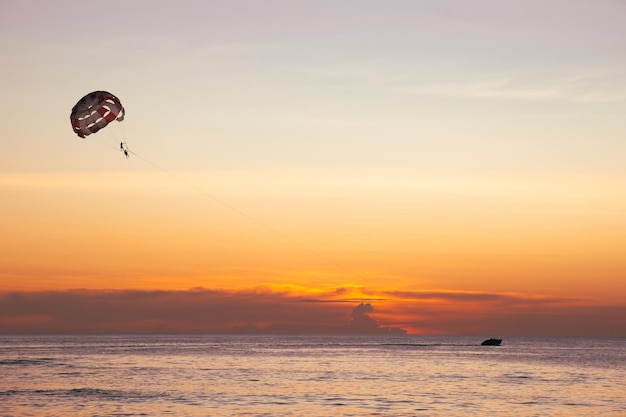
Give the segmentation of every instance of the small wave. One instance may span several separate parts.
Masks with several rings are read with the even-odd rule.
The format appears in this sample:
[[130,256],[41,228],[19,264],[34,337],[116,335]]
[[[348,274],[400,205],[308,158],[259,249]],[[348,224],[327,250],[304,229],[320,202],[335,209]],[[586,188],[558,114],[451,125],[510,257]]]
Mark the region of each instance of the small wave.
[[0,397],[21,396],[38,396],[66,398],[80,398],[86,400],[108,400],[139,401],[156,398],[162,398],[163,394],[152,394],[135,391],[112,390],[106,389],[84,387],[83,388],[63,389],[52,389],[14,390],[0,391]]
[[340,397],[331,397],[329,398],[325,398],[324,401],[328,403],[332,406],[340,407],[342,406],[346,406],[347,402],[346,398]]
[[383,343],[382,346],[391,346],[414,347],[471,347],[478,346],[478,344],[462,344],[440,343]]
[[80,397],[95,397],[105,399],[126,399],[133,394],[125,391],[114,390],[110,390],[94,388],[74,388],[65,392],[69,395]]
[[150,414],[144,413],[114,413],[110,414],[107,414],[107,417],[122,417],[141,416],[147,416]]
[[84,374],[81,372],[77,371],[74,371],[70,372],[60,372],[56,374],[60,376],[67,377],[81,376]]
[[582,407],[580,408],[587,407],[593,407],[593,404],[583,403],[576,403],[570,402],[567,402],[563,403],[563,405],[569,407]]
[[38,358],[34,359],[8,359],[0,360],[0,365],[11,366],[20,366],[43,365],[47,365],[53,362],[54,358]]

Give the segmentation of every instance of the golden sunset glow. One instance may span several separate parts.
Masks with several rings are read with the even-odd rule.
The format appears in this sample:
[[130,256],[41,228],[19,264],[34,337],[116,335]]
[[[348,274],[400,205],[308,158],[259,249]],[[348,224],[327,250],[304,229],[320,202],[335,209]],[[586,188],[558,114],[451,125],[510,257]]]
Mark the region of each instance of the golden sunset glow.
[[[547,6],[545,16],[566,26],[557,31],[547,22],[535,29],[541,36],[522,36],[529,30],[524,15],[509,28],[492,24],[499,17],[479,15],[463,2],[453,2],[454,18],[432,5],[374,6],[362,18],[373,24],[381,10],[396,17],[369,28],[352,21],[322,25],[304,22],[291,7],[280,16],[252,10],[238,11],[222,1],[183,7],[180,23],[169,23],[168,8],[160,5],[146,15],[134,9],[122,15],[106,10],[94,19],[110,28],[109,37],[98,37],[80,21],[75,21],[68,5],[41,5],[46,10],[34,18],[20,2],[0,5],[0,44],[7,64],[2,67],[0,186],[0,332],[83,331],[59,316],[65,297],[73,313],[84,303],[162,303],[163,311],[189,303],[207,314],[200,325],[189,311],[175,317],[146,306],[149,315],[121,317],[93,325],[102,331],[149,331],[154,327],[176,332],[217,331],[253,323],[261,327],[278,323],[338,325],[349,321],[352,309],[360,303],[371,303],[377,324],[414,333],[586,334],[625,335],[614,314],[626,310],[626,89],[624,49],[624,8],[616,3],[606,11],[578,3],[564,23],[558,12]],[[127,117],[82,140],[73,133],[67,116],[82,95],[102,88],[120,97]],[[311,3],[305,9],[321,20],[335,6]],[[203,308],[232,297],[234,308],[221,314]],[[579,22],[591,14],[605,24],[581,30]],[[123,140],[132,152],[127,160],[118,148]],[[406,13],[414,17],[410,24],[399,18]]]

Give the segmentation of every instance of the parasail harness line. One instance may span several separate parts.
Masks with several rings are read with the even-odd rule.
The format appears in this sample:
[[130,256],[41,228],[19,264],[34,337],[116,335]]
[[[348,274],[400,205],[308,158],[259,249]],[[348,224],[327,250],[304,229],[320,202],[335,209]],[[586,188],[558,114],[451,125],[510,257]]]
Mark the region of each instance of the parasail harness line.
[[[83,139],[87,136],[98,132],[114,121],[123,122],[125,115],[125,110],[119,98],[107,91],[98,90],[90,93],[81,98],[73,107],[70,116],[70,122],[74,133]],[[125,140],[125,133],[124,129],[118,150],[127,158],[131,155],[135,156],[155,168],[165,173],[180,183],[208,198],[246,219],[254,223],[286,241],[304,250],[353,276],[348,269],[338,263],[288,236],[263,222],[196,186],[161,166],[130,150]],[[116,147],[101,143],[104,146]],[[104,129],[108,135],[108,130]]]
[[161,171],[180,183],[206,197],[255,224],[288,242],[294,245],[330,264],[350,275],[355,275],[344,266],[305,245],[243,211],[211,194],[161,166],[132,151],[122,142],[119,146],[125,145],[123,149],[126,157],[130,154],[140,159],[144,162],[156,169]]

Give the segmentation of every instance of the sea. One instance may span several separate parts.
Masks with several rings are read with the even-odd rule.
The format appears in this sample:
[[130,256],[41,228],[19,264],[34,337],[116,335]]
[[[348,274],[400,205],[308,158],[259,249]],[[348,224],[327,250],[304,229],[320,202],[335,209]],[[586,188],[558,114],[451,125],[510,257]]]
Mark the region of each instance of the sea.
[[626,339],[508,337],[500,346],[481,346],[482,337],[458,336],[391,335],[364,336],[352,335],[313,336],[274,335],[0,335],[0,416],[316,416],[587,416],[626,417]]

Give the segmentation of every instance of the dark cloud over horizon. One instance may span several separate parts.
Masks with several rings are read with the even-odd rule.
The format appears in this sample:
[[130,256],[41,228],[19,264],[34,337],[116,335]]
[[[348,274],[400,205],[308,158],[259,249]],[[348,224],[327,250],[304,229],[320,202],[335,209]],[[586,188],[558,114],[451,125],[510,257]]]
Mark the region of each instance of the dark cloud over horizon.
[[352,321],[349,321],[349,309],[344,302],[330,303],[326,300],[318,302],[286,293],[265,291],[230,291],[195,289],[186,291],[88,290],[77,290],[34,292],[16,292],[0,294],[0,333],[216,333],[365,333],[376,334],[390,332],[390,328],[382,327],[367,314],[373,309],[370,305],[367,312],[361,312],[363,304],[358,305],[352,313]]
[[310,296],[264,289],[232,291],[199,288],[182,291],[98,290],[78,290],[0,293],[0,334],[17,333],[264,333],[283,334],[403,334],[405,328],[415,333],[430,333],[506,335],[599,336],[626,337],[626,305],[597,305],[573,299],[529,296],[510,294],[459,292],[399,292],[371,293],[368,297],[384,296],[370,303],[353,297],[338,298],[336,291],[320,294],[314,300]]
[[361,303],[353,309],[351,314],[352,320],[351,322],[344,326],[344,333],[363,334],[405,334],[406,331],[397,327],[388,327],[380,326],[378,322],[369,315],[374,310],[371,304]]

